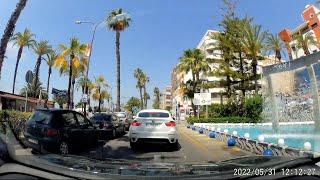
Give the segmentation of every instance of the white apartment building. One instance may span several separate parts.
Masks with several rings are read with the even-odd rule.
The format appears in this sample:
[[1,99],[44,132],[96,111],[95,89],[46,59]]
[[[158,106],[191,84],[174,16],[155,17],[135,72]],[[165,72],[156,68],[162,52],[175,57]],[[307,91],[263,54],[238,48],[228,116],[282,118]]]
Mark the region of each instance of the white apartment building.
[[[181,93],[177,93],[179,89],[176,84],[180,82],[186,83],[187,81],[192,79],[192,75],[191,72],[184,74],[178,72],[174,69],[172,74],[173,100],[173,108],[175,103],[180,105],[179,109],[187,114],[192,111],[191,106],[191,101],[184,97],[182,97]],[[214,49],[216,41],[212,37],[214,33],[219,33],[219,31],[211,30],[207,30],[207,31],[202,38],[196,48],[201,50],[204,54],[206,59],[221,59],[221,54],[220,50],[216,50]],[[211,89],[202,90],[202,92],[207,92],[211,93],[211,102],[217,104],[224,102],[227,100],[220,95],[226,90],[224,88],[216,87]],[[266,61],[259,61],[257,69],[259,75],[262,71],[262,66],[271,65],[269,64],[274,64],[274,56],[266,57]],[[200,78],[208,82],[217,82],[226,77],[211,76],[205,75],[207,74],[200,73]],[[211,69],[219,68],[219,63],[211,63],[210,65]],[[261,80],[257,81],[261,84]]]
[[[304,22],[299,25],[292,30],[291,30],[287,28],[283,29],[279,34],[280,38],[283,40],[286,45],[287,51],[292,54],[292,58],[295,59],[305,55],[303,49],[299,48],[298,50],[296,43],[297,45],[296,39],[295,41],[294,36],[297,34],[301,34],[304,36],[309,33],[314,37],[315,41],[320,42],[320,25],[319,27],[320,21],[320,12],[318,8],[313,5],[306,5],[304,10],[302,12],[301,16]],[[308,49],[309,49],[310,53],[316,52],[319,51],[319,47],[314,45],[309,45]]]

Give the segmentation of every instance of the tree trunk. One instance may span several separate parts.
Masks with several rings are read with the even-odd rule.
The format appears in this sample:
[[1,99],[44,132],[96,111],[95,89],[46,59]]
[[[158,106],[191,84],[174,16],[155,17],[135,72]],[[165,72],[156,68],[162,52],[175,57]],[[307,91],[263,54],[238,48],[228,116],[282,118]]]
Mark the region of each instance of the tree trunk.
[[50,66],[48,72],[47,86],[47,93],[49,96],[49,91],[50,79],[52,71],[52,69]]
[[[196,91],[196,88],[197,86],[195,74],[192,72],[192,77],[193,81],[192,88],[193,93],[197,92]],[[191,102],[192,107],[194,114],[195,117],[197,115],[196,108],[196,107],[193,102],[194,98],[193,99],[192,97]]]
[[142,89],[143,88],[139,87],[140,99],[141,100],[140,107],[141,109],[139,110],[142,110],[144,106],[143,97],[142,93]]
[[145,85],[143,86],[144,92],[144,108],[147,109],[147,103],[148,99],[147,98],[147,94]]
[[101,110],[101,93],[100,86],[98,90],[99,94],[98,105],[98,111],[100,114]]
[[303,48],[304,52],[305,55],[310,55],[310,51],[309,51],[308,47],[305,47]]
[[282,57],[281,54],[281,52],[280,51],[276,51],[276,57],[280,63]]
[[39,74],[41,63],[41,58],[43,58],[39,55],[37,59],[36,65],[35,68],[35,74],[34,85],[34,89],[36,89],[36,87],[39,81]]
[[72,77],[72,85],[71,98],[71,107],[73,110],[74,106],[74,93],[75,83],[75,79],[76,78]]
[[258,79],[257,72],[257,59],[254,57],[252,61],[253,74],[254,78],[254,86],[255,94],[258,94],[258,81],[257,77]]
[[101,99],[99,97],[98,110],[99,114],[101,111]]
[[243,114],[243,110],[245,98],[245,93],[246,91],[244,83],[245,83],[244,80],[245,82],[243,62],[242,56],[242,52],[240,50],[239,52],[240,68],[241,78],[240,85],[242,94],[241,99],[240,108],[240,112],[241,116]]
[[120,31],[116,31],[116,56],[117,72],[117,80],[116,78],[117,86],[117,98],[116,107],[116,111],[120,111],[120,92],[121,94],[120,87],[120,81],[121,83],[120,78]]
[[[226,78],[227,83],[226,81],[227,85],[226,83],[227,86],[227,98],[229,99],[231,96],[231,82],[230,75],[227,75]],[[230,69],[230,60],[228,59],[226,59],[226,62],[228,70]]]
[[74,55],[72,53],[70,56],[69,69],[69,73],[68,88],[68,100],[67,105],[69,110],[70,109],[71,101],[71,92],[72,76],[72,60],[74,59]]
[[292,50],[288,42],[285,42],[285,44],[289,58],[290,62],[291,61],[293,60],[292,51]]
[[50,78],[52,72],[52,68],[50,66],[48,72],[47,86],[47,90],[46,88],[47,93],[47,97],[45,102],[45,106],[48,107],[47,105],[49,97],[49,92]]
[[16,63],[15,67],[14,76],[13,84],[12,93],[13,95],[15,92],[15,86],[17,73],[19,64],[23,50],[23,46],[20,46],[18,51]]
[[7,46],[8,43],[13,34],[15,27],[17,21],[22,11],[26,5],[27,1],[28,0],[20,0],[16,6],[16,8],[12,14],[11,15],[6,27],[4,31],[4,33],[1,39],[0,46],[0,78],[1,80],[1,75],[3,63]]

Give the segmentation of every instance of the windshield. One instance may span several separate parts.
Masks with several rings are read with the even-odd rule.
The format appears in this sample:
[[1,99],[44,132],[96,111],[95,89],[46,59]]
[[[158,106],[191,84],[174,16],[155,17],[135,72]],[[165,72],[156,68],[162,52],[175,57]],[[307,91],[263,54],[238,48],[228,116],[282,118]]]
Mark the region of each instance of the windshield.
[[143,113],[139,113],[138,117],[153,117],[164,118],[168,118],[169,116],[169,114],[168,113],[156,112],[141,112]]
[[116,115],[120,118],[126,118],[126,114],[124,113],[116,113]]
[[31,122],[36,121],[34,122],[45,124],[49,124],[51,120],[51,115],[52,117],[51,113],[44,111],[37,111],[30,117],[29,121]]
[[[319,168],[320,148],[320,0],[270,0],[266,1],[248,0],[124,0],[120,1],[34,0],[0,0],[0,179],[16,179],[7,176],[10,170],[32,173],[30,177],[37,177],[49,173],[69,178],[98,179],[141,179],[168,177],[173,179],[177,176],[196,179],[233,179],[279,173],[283,175],[315,175],[311,168]],[[308,167],[310,171],[300,171],[301,167]],[[55,176],[48,179],[67,179]],[[40,174],[37,170],[46,171]]]
[[99,114],[95,114],[91,119],[91,120],[98,121],[111,121],[111,115]]

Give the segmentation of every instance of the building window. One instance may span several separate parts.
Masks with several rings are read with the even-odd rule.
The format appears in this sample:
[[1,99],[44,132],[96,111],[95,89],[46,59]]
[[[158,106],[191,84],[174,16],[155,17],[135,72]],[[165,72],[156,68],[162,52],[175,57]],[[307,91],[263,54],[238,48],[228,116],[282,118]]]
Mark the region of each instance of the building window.
[[219,96],[219,94],[215,93],[211,93],[211,98],[218,98]]
[[314,16],[314,14],[312,12],[310,15],[310,18],[313,18]]
[[311,25],[312,29],[316,28],[318,25],[319,24],[315,23]]

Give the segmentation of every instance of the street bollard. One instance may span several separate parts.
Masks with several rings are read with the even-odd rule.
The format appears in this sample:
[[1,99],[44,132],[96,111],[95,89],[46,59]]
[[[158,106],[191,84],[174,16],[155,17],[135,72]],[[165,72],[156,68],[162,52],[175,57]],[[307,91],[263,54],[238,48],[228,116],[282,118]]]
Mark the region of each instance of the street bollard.
[[274,155],[272,150],[271,149],[267,149],[263,151],[263,155],[266,156],[273,156]]
[[210,138],[215,138],[216,136],[215,132],[210,132],[209,135]]
[[228,138],[227,144],[230,148],[230,146],[235,146],[236,142],[234,138],[230,138],[229,140]]
[[200,128],[199,130],[199,134],[203,134],[204,132],[203,128]]

